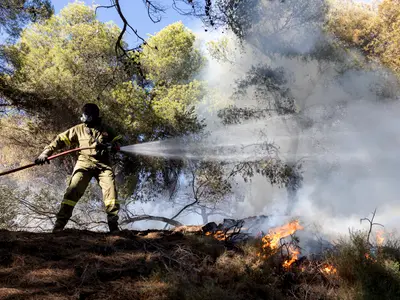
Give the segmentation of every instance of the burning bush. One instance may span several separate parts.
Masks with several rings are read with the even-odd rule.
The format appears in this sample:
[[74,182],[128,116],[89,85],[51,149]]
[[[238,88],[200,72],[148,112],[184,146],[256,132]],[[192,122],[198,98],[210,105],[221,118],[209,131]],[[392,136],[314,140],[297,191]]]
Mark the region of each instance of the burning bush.
[[[299,245],[299,240],[294,234],[299,230],[304,230],[297,219],[282,226],[270,229],[267,233],[240,245],[242,251],[234,254],[224,254],[218,258],[212,272],[216,276],[226,284],[230,281],[238,282],[244,277],[248,278],[254,276],[253,280],[260,283],[272,276],[277,280],[273,285],[277,284],[284,295],[295,295],[300,298],[323,299],[352,299],[360,297],[371,299],[400,299],[400,243],[388,241],[383,230],[376,231],[374,243],[370,242],[371,232],[351,232],[348,240],[342,239],[328,251],[314,256],[301,256],[301,249]],[[227,231],[219,230],[215,230],[204,233],[212,236],[216,239],[225,242],[229,235]]]
[[378,231],[376,242],[373,246],[368,240],[368,233],[359,231],[353,231],[347,240],[341,240],[336,246],[333,252],[328,255],[337,269],[337,272],[344,284],[358,287],[358,293],[369,299],[400,299],[400,275],[399,262],[400,248],[398,242],[384,241],[383,233]]
[[[291,222],[280,227],[274,228],[269,230],[269,233],[262,238],[262,250],[258,255],[263,258],[267,258],[271,255],[277,253],[280,249],[282,256],[287,256],[287,259],[283,263],[283,268],[289,268],[297,259],[300,253],[300,249],[298,246],[298,241],[293,235],[297,230],[301,230],[304,228],[300,225],[298,220],[296,220]],[[282,243],[282,239],[289,236],[293,237],[289,243]]]

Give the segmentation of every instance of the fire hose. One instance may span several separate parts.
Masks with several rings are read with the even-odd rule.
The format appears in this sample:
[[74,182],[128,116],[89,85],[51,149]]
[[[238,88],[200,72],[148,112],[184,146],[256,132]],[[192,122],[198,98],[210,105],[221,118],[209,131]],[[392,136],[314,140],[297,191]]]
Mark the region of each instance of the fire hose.
[[[48,159],[49,161],[72,153],[84,150],[92,149],[96,149],[96,147],[84,147],[80,148],[77,148],[65,151],[61,153],[48,157]],[[25,165],[17,168],[2,172],[0,172],[0,176],[1,176],[13,173],[19,171],[36,166],[38,165],[35,163],[30,163],[32,164]]]

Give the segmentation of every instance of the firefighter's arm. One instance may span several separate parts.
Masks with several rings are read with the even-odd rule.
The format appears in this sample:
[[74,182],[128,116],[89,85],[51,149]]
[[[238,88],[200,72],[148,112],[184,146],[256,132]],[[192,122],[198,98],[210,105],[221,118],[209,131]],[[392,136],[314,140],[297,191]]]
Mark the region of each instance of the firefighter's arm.
[[40,155],[35,161],[36,164],[44,164],[45,162],[49,163],[48,158],[53,153],[58,150],[64,148],[65,146],[69,147],[74,143],[76,142],[77,138],[76,128],[74,127],[73,127],[58,135],[57,136],[50,144],[45,147],[43,152]]
[[119,151],[120,146],[122,138],[122,136],[121,135],[117,135],[114,130],[110,127],[104,125],[103,130],[103,137],[105,132],[106,134],[106,138],[101,142],[97,141],[96,148],[97,152],[101,155],[103,155],[105,151],[109,151],[111,153],[115,153]]
[[45,148],[49,153],[50,156],[52,153],[65,147],[71,147],[72,144],[76,143],[77,138],[77,134],[76,127],[73,127],[60,134],[47,146]]

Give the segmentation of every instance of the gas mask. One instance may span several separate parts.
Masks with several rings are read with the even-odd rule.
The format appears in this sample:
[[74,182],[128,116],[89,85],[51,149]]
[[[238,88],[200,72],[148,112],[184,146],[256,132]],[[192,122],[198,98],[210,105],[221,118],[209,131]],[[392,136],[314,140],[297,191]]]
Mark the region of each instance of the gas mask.
[[93,119],[92,116],[89,115],[85,113],[83,113],[80,119],[81,121],[82,122],[86,124],[90,123]]
[[88,103],[84,105],[82,109],[82,115],[80,119],[81,121],[82,122],[89,125],[89,124],[93,124],[92,125],[99,122],[100,118],[99,117],[99,109],[97,105],[92,103]]

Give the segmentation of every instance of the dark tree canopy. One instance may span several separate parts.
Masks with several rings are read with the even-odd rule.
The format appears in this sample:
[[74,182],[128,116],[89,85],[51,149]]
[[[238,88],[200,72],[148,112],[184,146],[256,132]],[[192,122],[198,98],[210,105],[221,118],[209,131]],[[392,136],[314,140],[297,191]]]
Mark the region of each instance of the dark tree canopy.
[[0,33],[5,33],[14,38],[18,36],[24,26],[29,22],[34,22],[46,19],[50,17],[53,13],[53,9],[50,0],[2,0],[0,4]]

